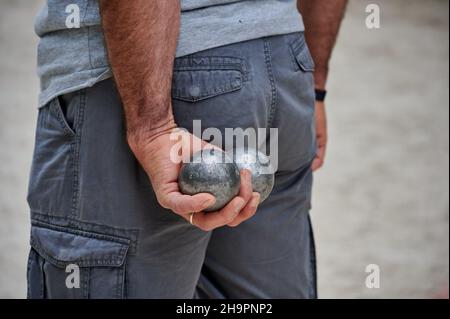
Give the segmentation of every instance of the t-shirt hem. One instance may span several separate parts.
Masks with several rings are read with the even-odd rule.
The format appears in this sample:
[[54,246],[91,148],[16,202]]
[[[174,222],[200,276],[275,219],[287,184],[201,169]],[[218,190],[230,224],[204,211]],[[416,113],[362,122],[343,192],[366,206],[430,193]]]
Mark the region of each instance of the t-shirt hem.
[[[71,74],[62,78],[58,79],[58,82],[53,85],[51,85],[39,94],[38,104],[38,108],[42,107],[49,103],[53,99],[61,95],[69,93],[86,88],[91,87],[97,83],[106,79],[112,77],[112,70],[108,67],[103,67],[105,68],[95,69],[97,75],[92,77],[92,72],[95,70],[89,70],[77,72]],[[62,83],[66,83],[66,85],[59,85]]]

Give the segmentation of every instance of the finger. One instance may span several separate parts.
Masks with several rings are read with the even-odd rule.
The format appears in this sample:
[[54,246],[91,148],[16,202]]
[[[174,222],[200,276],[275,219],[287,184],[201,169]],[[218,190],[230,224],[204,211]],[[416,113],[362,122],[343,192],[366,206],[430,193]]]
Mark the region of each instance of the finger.
[[195,221],[194,225],[201,229],[205,231],[210,231],[216,228],[226,225],[234,220],[236,217],[245,206],[245,202],[243,198],[239,197],[235,197],[232,201],[225,206],[222,210],[216,212],[212,212],[204,213],[206,212],[195,213],[194,216]]
[[202,193],[196,194],[192,196],[182,194],[178,192],[172,192],[167,195],[165,201],[167,207],[164,207],[170,209],[178,214],[188,214],[194,212],[199,212],[204,210],[209,207],[215,203],[215,197],[208,193]]
[[317,170],[323,166],[324,164],[325,157],[326,153],[326,149],[327,143],[326,138],[318,138],[318,146],[315,159],[314,159],[311,167],[313,171],[313,172]]
[[317,153],[315,159],[314,159],[311,167],[313,171],[313,172],[317,170],[323,166],[324,164],[326,149],[326,147],[324,146],[318,148]]
[[200,228],[207,231],[219,227],[226,225],[234,220],[236,217],[252,198],[252,192],[251,173],[248,169],[243,169],[240,173],[241,182],[239,195],[236,197],[219,212],[199,213],[198,212],[195,216],[196,221],[195,225]]
[[245,203],[246,204],[252,197],[253,190],[252,189],[252,178],[251,171],[247,169],[242,169],[240,172],[240,180],[241,184],[240,187],[239,196],[244,199]]
[[313,172],[317,171],[319,169],[323,166],[323,160],[321,158],[317,157],[313,160],[313,161],[311,165],[311,168]]
[[244,208],[231,223],[228,223],[228,226],[232,227],[236,227],[237,226],[246,220],[251,219],[249,218],[253,217],[257,210],[258,206],[260,202],[260,194],[256,192],[254,192],[251,199]]

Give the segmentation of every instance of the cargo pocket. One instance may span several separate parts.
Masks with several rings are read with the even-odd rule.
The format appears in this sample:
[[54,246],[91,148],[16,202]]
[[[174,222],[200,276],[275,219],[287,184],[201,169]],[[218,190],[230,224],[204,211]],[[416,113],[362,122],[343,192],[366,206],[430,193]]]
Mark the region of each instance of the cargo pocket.
[[130,243],[128,239],[115,237],[54,226],[44,227],[33,225],[31,229],[31,248],[29,257],[27,274],[28,284],[28,298],[107,298],[125,298],[125,274],[126,256]]

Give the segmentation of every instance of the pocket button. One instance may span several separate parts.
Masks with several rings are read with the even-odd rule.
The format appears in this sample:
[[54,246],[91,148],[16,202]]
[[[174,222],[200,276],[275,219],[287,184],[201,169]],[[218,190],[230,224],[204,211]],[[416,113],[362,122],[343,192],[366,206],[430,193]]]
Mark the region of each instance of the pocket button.
[[191,86],[189,90],[190,95],[194,98],[195,98],[199,97],[200,93],[200,88],[197,86]]

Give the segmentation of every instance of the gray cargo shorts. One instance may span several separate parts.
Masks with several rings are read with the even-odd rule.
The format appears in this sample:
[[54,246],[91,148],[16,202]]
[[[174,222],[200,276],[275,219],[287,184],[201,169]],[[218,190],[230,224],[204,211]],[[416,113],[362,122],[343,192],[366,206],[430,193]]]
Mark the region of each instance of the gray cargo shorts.
[[113,79],[105,80],[85,89],[59,96],[39,110],[34,154],[29,184],[28,201],[31,213],[31,244],[27,273],[29,298],[316,298],[315,249],[309,217],[312,181],[311,162],[315,154],[313,62],[301,32],[258,39],[203,51],[176,59],[172,93],[175,118],[179,126],[192,130],[193,120],[202,120],[202,127],[215,127],[222,131],[226,128],[278,128],[279,160],[274,189],[269,198],[261,204],[256,215],[236,228],[224,227],[206,233],[159,205],[147,176],[127,145],[123,109]]

